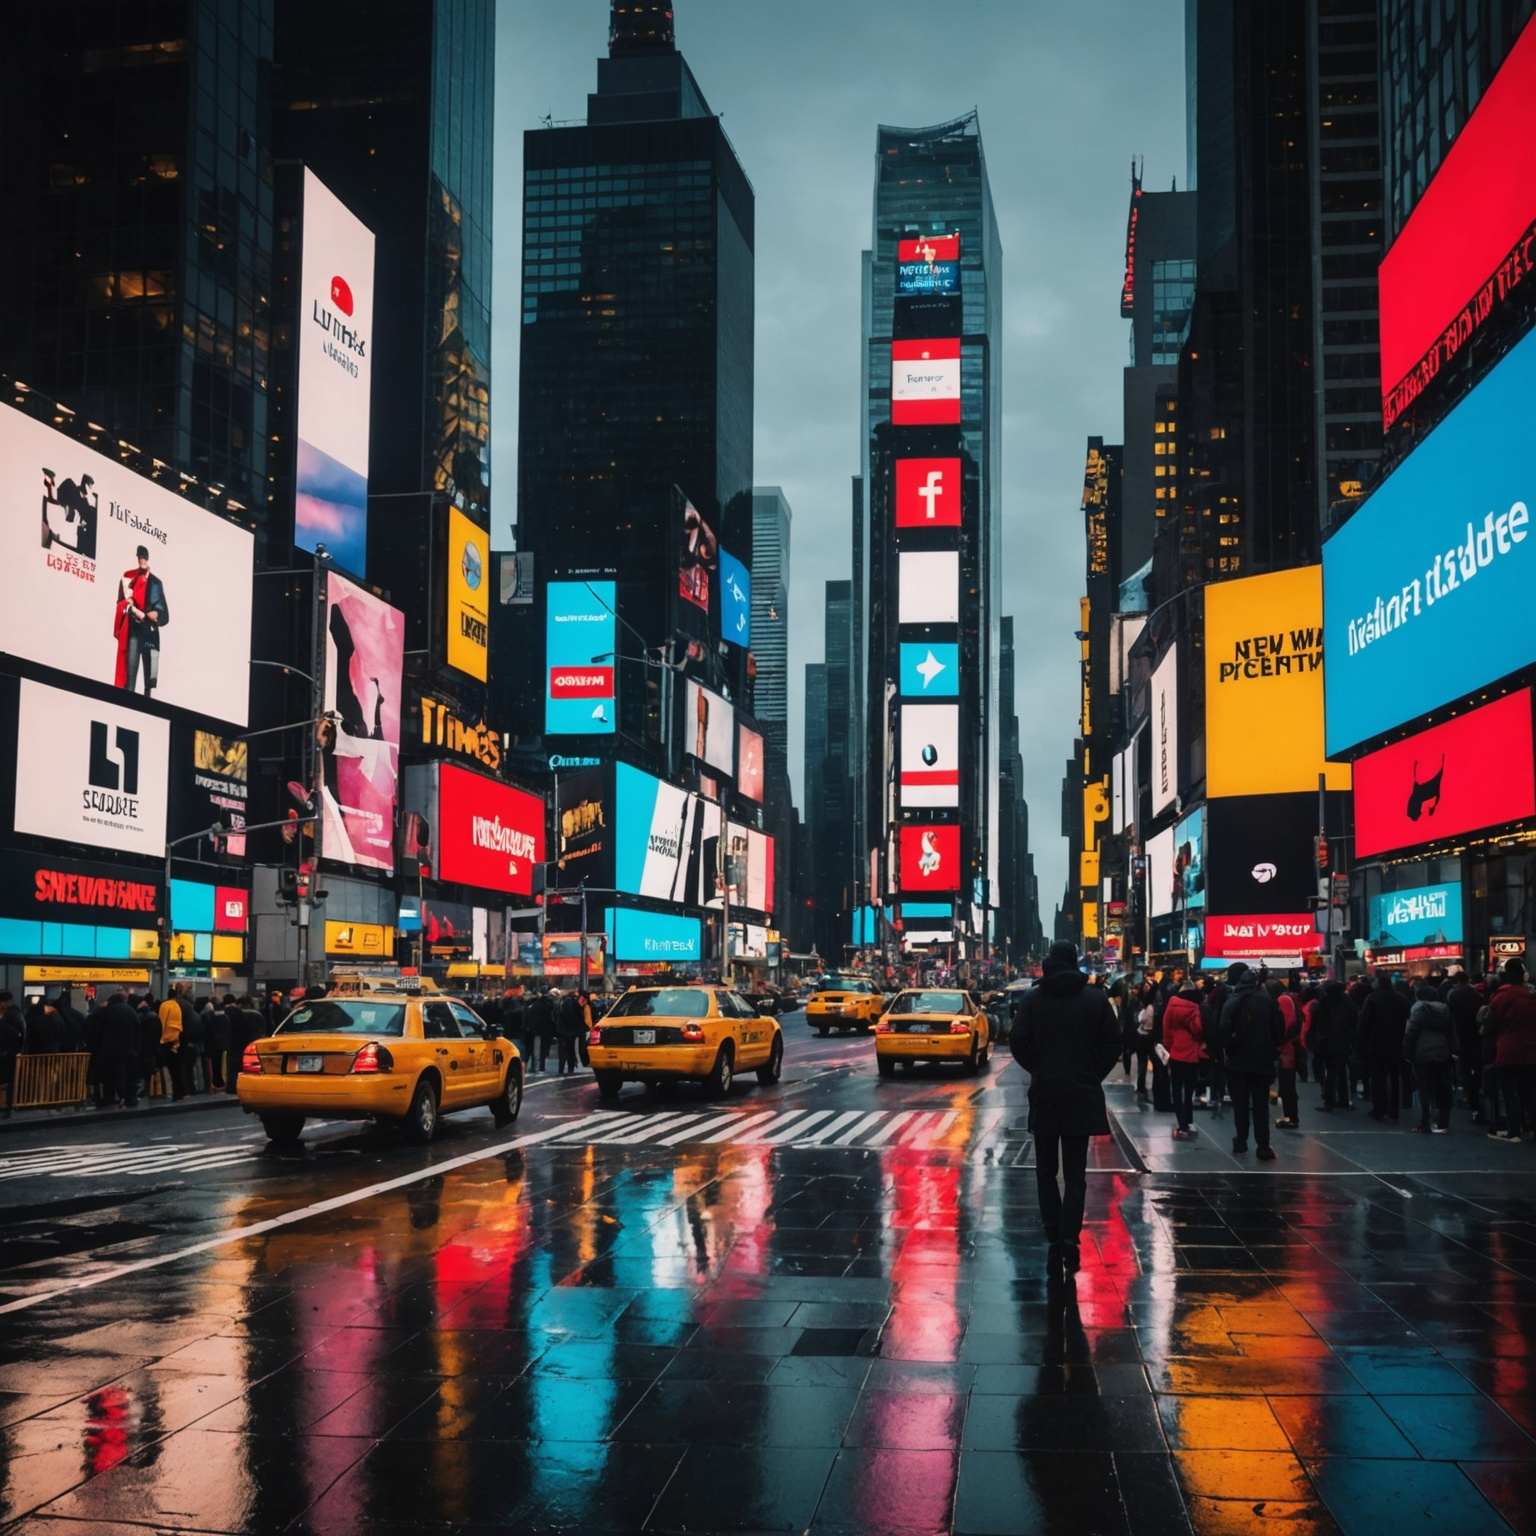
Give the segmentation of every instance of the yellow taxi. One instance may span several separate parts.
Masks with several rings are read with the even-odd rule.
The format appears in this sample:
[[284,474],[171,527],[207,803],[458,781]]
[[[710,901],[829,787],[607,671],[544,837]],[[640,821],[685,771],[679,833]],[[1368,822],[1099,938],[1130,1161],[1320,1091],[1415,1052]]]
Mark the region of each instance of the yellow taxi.
[[467,1005],[451,997],[397,991],[333,996],[301,1002],[268,1037],[254,1041],[244,1051],[236,1087],[243,1110],[257,1115],[271,1141],[296,1142],[308,1116],[336,1119],[374,1118],[398,1122],[409,1140],[423,1144],[432,1140],[442,1114],[488,1106],[498,1127],[512,1123],[522,1108],[523,1066],[516,1046],[492,1032]]
[[867,1034],[873,1028],[884,1007],[884,996],[869,979],[858,977],[835,977],[824,980],[812,994],[806,1005],[808,1023],[823,1038],[834,1028],[841,1032],[851,1029]]
[[724,1097],[739,1074],[754,1069],[760,1084],[772,1085],[781,1079],[784,1037],[776,1018],[762,1015],[738,993],[723,986],[702,984],[635,988],[624,994],[588,1034],[588,1054],[602,1101],[613,1102],[627,1080],[668,1087],[682,1080],[699,1081],[710,1097]]
[[881,1077],[893,1077],[898,1063],[931,1062],[960,1062],[968,1072],[975,1074],[991,1064],[990,1030],[988,1016],[967,991],[956,989],[918,989],[900,992],[874,1026],[877,1067]]

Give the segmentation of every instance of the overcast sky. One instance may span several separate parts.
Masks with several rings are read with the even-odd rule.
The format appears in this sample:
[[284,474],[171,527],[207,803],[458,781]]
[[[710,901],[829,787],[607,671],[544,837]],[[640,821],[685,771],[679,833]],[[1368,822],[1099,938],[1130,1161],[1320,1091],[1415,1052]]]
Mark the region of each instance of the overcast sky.
[[[1160,189],[1184,174],[1183,3],[1173,0],[676,0],[677,41],[732,141],[756,192],[756,483],[783,485],[792,508],[790,769],[800,795],[803,664],[822,658],[823,582],[850,574],[849,477],[858,469],[859,255],[869,240],[876,123],[935,124],[977,107],[1003,249],[1003,612],[1015,615],[1020,652],[1018,696],[1031,824],[1046,933],[1066,878],[1066,847],[1060,835],[1060,779],[1078,722],[1077,607],[1085,563],[1079,500],[1087,435],[1120,441],[1128,326],[1117,314],[1131,155],[1144,156],[1146,186]],[[499,496],[495,543],[506,547],[516,483],[522,133],[543,118],[581,119],[607,35],[608,0],[501,0],[498,11],[492,477]]]

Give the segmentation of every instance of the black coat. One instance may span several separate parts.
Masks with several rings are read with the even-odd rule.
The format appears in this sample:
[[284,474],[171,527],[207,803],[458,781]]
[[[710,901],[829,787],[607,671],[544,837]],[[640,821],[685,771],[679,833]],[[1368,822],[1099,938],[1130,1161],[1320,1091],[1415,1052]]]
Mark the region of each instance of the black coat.
[[[143,1031],[138,1013],[126,1002],[108,1003],[99,1013],[101,1021],[100,1055],[102,1060],[136,1062],[141,1056]],[[158,1019],[156,1029],[158,1038]]]
[[85,1049],[85,1019],[72,1005],[60,1003],[57,1007],[59,1022],[59,1049],[64,1052],[77,1053]]
[[1231,990],[1221,1011],[1218,1038],[1229,1069],[1236,1072],[1262,1077],[1275,1075],[1279,1047],[1282,1042],[1284,1019],[1275,1000],[1251,975],[1239,981]]
[[1356,1050],[1358,1023],[1355,1007],[1341,982],[1330,982],[1325,985],[1315,1007],[1309,1041],[1310,1049],[1320,1057],[1337,1059],[1350,1057]]
[[1445,999],[1451,1014],[1459,1053],[1480,1060],[1477,1015],[1486,1002],[1485,997],[1470,985],[1463,981],[1449,988]]
[[574,994],[568,993],[561,1000],[556,1020],[555,1030],[558,1038],[572,1040],[578,1039],[584,1030],[584,1016],[580,1003]]
[[528,1005],[525,1015],[525,1027],[530,1034],[545,1039],[553,1038],[555,1033],[555,1018],[553,1005],[547,994],[537,994]]
[[1408,1025],[1403,1038],[1403,1055],[1415,1066],[1450,1062],[1455,1052],[1451,1013],[1447,1004],[1416,999],[1411,1008]]
[[1015,1012],[1009,1047],[1018,1062],[1030,1075],[1030,1131],[1037,1135],[1072,1136],[1109,1135],[1102,1080],[1121,1056],[1121,1035],[1113,1010],[1102,989],[1088,986],[1085,976],[1075,970],[1053,972],[1023,997]]
[[1374,986],[1362,1006],[1361,1017],[1364,1055],[1370,1060],[1384,1062],[1396,1061],[1403,1056],[1403,1040],[1412,1004],[1394,988]]

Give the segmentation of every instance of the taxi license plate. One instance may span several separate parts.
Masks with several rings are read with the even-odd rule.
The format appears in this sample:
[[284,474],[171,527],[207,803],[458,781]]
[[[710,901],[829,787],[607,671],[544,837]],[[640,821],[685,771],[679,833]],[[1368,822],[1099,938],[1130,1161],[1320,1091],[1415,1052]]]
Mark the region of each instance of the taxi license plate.
[[291,1058],[291,1071],[298,1073],[320,1073],[323,1069],[323,1056],[319,1054],[301,1054]]
[[632,1044],[637,1045],[655,1045],[656,1033],[654,1029],[647,1029],[635,1028],[632,1035]]

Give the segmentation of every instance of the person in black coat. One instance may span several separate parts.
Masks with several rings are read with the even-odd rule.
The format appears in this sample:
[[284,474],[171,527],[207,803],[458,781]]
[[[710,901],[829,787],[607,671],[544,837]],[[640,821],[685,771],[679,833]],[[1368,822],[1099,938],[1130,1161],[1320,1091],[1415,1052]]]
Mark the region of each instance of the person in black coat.
[[1477,1025],[1477,1015],[1486,1000],[1480,992],[1470,984],[1466,971],[1457,970],[1450,977],[1444,997],[1453,1021],[1455,1053],[1465,1101],[1473,1110],[1472,1123],[1481,1123],[1482,1044]]
[[533,997],[524,1014],[525,1027],[530,1048],[528,1053],[533,1071],[543,1072],[546,1068],[549,1045],[554,1035],[555,1018],[554,1005],[548,994],[540,992]]
[[[120,1102],[127,1108],[137,1108],[139,1091],[141,1038],[145,1031],[138,1015],[121,991],[111,995],[104,1009],[98,1010],[100,1025],[100,1040],[97,1049],[99,1106],[107,1109]],[[157,1037],[155,1047],[158,1051],[158,1020],[156,1020]]]
[[[1024,995],[1015,1011],[1009,1046],[1018,1063],[1029,1073],[1030,1130],[1035,1138],[1037,1185],[1042,1220],[1049,1242],[1048,1273],[1053,1280],[1080,1267],[1080,1238],[1086,1194],[1086,1167],[1089,1138],[1110,1134],[1102,1082],[1121,1054],[1121,1035],[1113,1010],[1102,989],[1088,986],[1072,943],[1052,944],[1039,985]],[[1057,1186],[1058,1167],[1063,1175],[1064,1191]]]
[[25,1021],[9,990],[0,990],[0,1091],[5,1095],[5,1112],[8,1118],[13,1109],[12,1100],[17,1058],[23,1052],[25,1044]]
[[63,987],[54,1003],[59,1019],[59,1050],[68,1053],[79,1053],[85,1049],[85,1018],[74,1006],[71,988]]
[[1262,1161],[1274,1161],[1275,1154],[1270,1143],[1269,1088],[1276,1074],[1278,1053],[1283,1037],[1283,1017],[1276,1002],[1253,971],[1244,962],[1235,962],[1227,971],[1229,994],[1221,1012],[1217,1036],[1220,1053],[1225,1059],[1234,1111],[1233,1154],[1246,1155],[1251,1118],[1257,1158]]
[[1369,1072],[1372,1091],[1372,1118],[1379,1121],[1398,1122],[1402,1102],[1405,1072],[1403,1044],[1411,1006],[1385,971],[1379,971],[1361,1010],[1361,1028],[1365,1061]]
[[577,1043],[583,1032],[584,1015],[581,1003],[574,992],[567,991],[561,999],[555,1021],[556,1038],[558,1047],[558,1070],[560,1075],[575,1073],[577,1064]]
[[1325,1111],[1352,1108],[1351,1062],[1357,1047],[1358,1019],[1354,1003],[1342,982],[1336,980],[1325,983],[1314,1010],[1308,1045],[1318,1064],[1318,1078],[1323,1097],[1319,1107]]

